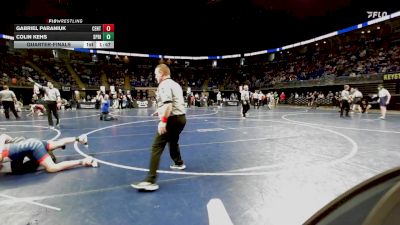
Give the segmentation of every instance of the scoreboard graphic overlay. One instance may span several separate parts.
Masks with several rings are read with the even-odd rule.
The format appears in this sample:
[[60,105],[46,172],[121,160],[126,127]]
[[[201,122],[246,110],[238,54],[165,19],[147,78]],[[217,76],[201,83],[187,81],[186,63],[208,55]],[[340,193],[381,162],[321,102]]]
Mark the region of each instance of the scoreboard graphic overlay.
[[14,27],[14,48],[26,49],[37,48],[53,49],[72,48],[101,49],[114,49],[114,24],[16,24]]

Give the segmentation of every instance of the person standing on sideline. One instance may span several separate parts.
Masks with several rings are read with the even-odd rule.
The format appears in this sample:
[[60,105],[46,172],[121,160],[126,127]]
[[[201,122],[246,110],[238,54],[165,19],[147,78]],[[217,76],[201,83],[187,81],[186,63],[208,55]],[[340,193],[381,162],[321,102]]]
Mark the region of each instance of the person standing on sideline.
[[21,118],[19,117],[15,108],[15,104],[17,101],[17,99],[15,93],[12,91],[8,89],[10,88],[6,85],[4,85],[2,91],[0,91],[0,100],[3,106],[6,119],[9,119],[9,110],[11,109],[12,112],[16,118],[17,119]]
[[217,102],[218,108],[221,108],[222,106],[222,96],[220,90],[217,95]]
[[258,94],[256,90],[252,95],[252,98],[251,98],[253,102],[254,108],[255,110],[257,105],[258,107],[256,108],[259,108],[258,101]]
[[59,129],[60,124],[57,106],[57,102],[61,102],[60,93],[58,89],[54,87],[52,83],[51,82],[47,82],[47,87],[45,87],[37,83],[31,78],[29,76],[28,80],[41,89],[44,90],[45,94],[45,105],[48,117],[48,121],[49,125],[50,128],[54,128],[52,116],[52,113],[56,119],[56,125]]
[[378,95],[379,99],[378,99],[380,106],[381,115],[380,119],[383,119],[383,121],[386,117],[387,105],[389,104],[391,97],[391,96],[387,89],[384,88],[382,84],[378,85],[378,87],[379,92],[378,93]]
[[357,109],[358,112],[361,113],[362,113],[361,103],[362,97],[363,99],[363,94],[357,89],[359,88],[354,88],[354,93],[352,95],[353,102],[353,106],[352,110],[355,111]]
[[344,85],[344,89],[341,93],[341,104],[340,117],[343,117],[343,111],[346,111],[346,117],[350,116],[349,115],[350,105],[350,100],[349,85]]
[[244,85],[243,88],[243,90],[240,90],[241,95],[242,107],[242,117],[245,118],[246,116],[247,111],[250,109],[250,93],[248,89],[249,89],[248,85]]
[[158,190],[159,186],[156,182],[157,175],[157,171],[160,162],[160,158],[167,143],[169,144],[169,149],[171,158],[174,162],[174,164],[170,166],[171,169],[184,170],[186,167],[181,157],[179,145],[179,136],[186,124],[185,109],[183,93],[181,86],[170,78],[170,68],[165,64],[160,64],[155,69],[155,77],[158,83],[157,94],[157,102],[158,110],[152,115],[156,116],[158,115],[160,119],[158,126],[158,131],[155,136],[152,144],[150,164],[149,172],[146,179],[141,182],[131,184],[132,187],[139,190],[152,191]]

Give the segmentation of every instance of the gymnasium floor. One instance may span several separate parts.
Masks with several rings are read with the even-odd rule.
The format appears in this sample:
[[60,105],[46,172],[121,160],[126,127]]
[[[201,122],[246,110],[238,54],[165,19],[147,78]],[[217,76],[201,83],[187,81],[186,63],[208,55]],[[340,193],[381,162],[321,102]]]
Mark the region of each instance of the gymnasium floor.
[[326,204],[357,184],[375,175],[400,165],[400,115],[389,115],[385,121],[379,119],[376,113],[364,114],[353,113],[350,118],[340,118],[336,110],[308,110],[304,108],[283,107],[272,110],[250,108],[248,119],[240,118],[239,106],[220,108],[197,108],[188,110],[188,121],[180,140],[182,156],[188,168],[183,172],[171,171],[168,149],[164,152],[160,167],[159,181],[160,189],[155,192],[139,192],[130,187],[130,183],[143,180],[149,161],[150,147],[157,125],[155,118],[149,116],[154,109],[137,109],[114,112],[120,119],[116,121],[99,121],[97,110],[82,110],[61,112],[61,127],[59,131],[47,129],[47,117],[33,118],[23,115],[23,119],[6,121],[3,114],[0,119],[0,132],[15,136],[24,136],[45,139],[73,136],[88,133],[89,146],[75,145],[68,146],[66,150],[55,152],[59,161],[79,158],[87,154],[99,159],[100,168],[79,168],[52,174],[41,171],[25,175],[11,175],[0,172],[0,224],[9,225],[126,225],[223,225],[227,224],[242,225],[296,225],[301,224]]

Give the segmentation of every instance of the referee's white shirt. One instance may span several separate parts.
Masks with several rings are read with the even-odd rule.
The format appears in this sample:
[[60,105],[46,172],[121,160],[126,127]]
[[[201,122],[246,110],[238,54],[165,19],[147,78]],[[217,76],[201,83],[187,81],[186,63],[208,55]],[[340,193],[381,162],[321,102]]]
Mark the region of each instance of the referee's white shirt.
[[350,98],[350,96],[349,91],[345,90],[344,89],[341,93],[341,99],[343,100],[347,100],[347,102]]
[[45,91],[45,99],[43,100],[48,101],[57,101],[58,97],[60,97],[60,93],[58,89],[56,88],[51,88],[51,89],[47,87],[43,87],[43,88]]
[[242,90],[241,93],[241,100],[246,100],[247,102],[250,98],[250,94],[249,91]]
[[383,88],[378,92],[378,96],[381,97],[389,96],[390,94],[387,89]]
[[183,91],[180,85],[171,79],[169,78],[167,79],[162,81],[159,85],[157,91],[157,103],[158,107],[160,107],[167,103],[172,103],[172,110],[171,115],[182,115],[186,114],[186,110],[185,108],[183,95]]
[[10,102],[14,101],[14,98],[16,98],[15,93],[13,91],[9,90],[4,90],[0,91],[1,102],[2,101],[12,101]]

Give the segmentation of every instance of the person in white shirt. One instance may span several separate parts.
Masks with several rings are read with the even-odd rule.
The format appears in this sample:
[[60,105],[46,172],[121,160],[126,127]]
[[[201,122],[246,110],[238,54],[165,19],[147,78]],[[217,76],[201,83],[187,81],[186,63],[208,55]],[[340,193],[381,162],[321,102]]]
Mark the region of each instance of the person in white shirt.
[[58,108],[57,103],[61,103],[61,99],[59,90],[56,88],[54,86],[51,82],[47,82],[47,87],[41,85],[37,83],[31,78],[29,76],[28,80],[34,83],[39,89],[43,89],[45,93],[45,105],[48,117],[48,123],[50,128],[54,128],[53,124],[52,113],[56,119],[56,125],[59,129],[60,123],[58,112]]
[[353,102],[353,106],[352,110],[355,111],[357,109],[359,112],[360,113],[362,112],[361,105],[361,100],[363,97],[362,93],[356,88],[354,88],[354,91],[352,95]]
[[6,85],[4,85],[2,91],[0,91],[0,100],[3,106],[6,119],[9,119],[9,112],[10,108],[11,110],[14,115],[16,119],[17,119],[21,118],[19,117],[15,108],[15,104],[17,101],[15,94],[13,91],[9,90],[9,87]]
[[240,91],[241,95],[242,107],[242,117],[245,118],[246,116],[247,111],[250,109],[250,94],[248,85],[244,85],[243,88],[244,89]]
[[217,97],[217,101],[218,107],[221,107],[222,105],[222,97],[221,92],[218,92]]
[[259,105],[263,106],[264,105],[263,101],[265,96],[264,95],[261,90],[260,90],[258,94],[258,108],[261,106]]
[[252,95],[252,99],[254,106],[254,110],[256,107],[257,105],[258,107],[258,94],[256,90]]
[[266,97],[267,99],[267,103],[268,109],[272,109],[275,104],[274,101],[275,103],[274,97],[272,92],[268,92]]
[[384,88],[382,84],[378,85],[378,87],[379,92],[378,93],[379,100],[378,100],[380,105],[381,115],[380,119],[384,119],[383,120],[386,118],[387,106],[389,104],[391,97],[391,96],[387,89]]
[[144,191],[156,191],[160,186],[156,183],[157,175],[157,170],[158,170],[162,154],[167,143],[169,146],[170,156],[174,163],[170,167],[171,169],[178,170],[184,170],[186,166],[183,161],[180,153],[179,140],[180,135],[186,124],[186,111],[184,103],[183,91],[180,85],[171,79],[171,73],[169,67],[165,64],[159,64],[155,69],[155,77],[158,83],[157,94],[157,101],[158,109],[153,115],[159,117],[158,130],[154,138],[152,146],[149,170],[148,174],[144,181],[132,183],[131,186],[136,189]]
[[343,111],[346,111],[346,115],[348,118],[349,114],[350,107],[349,103],[351,99],[349,91],[349,85],[344,85],[344,89],[341,93],[341,106],[340,117],[343,117]]

